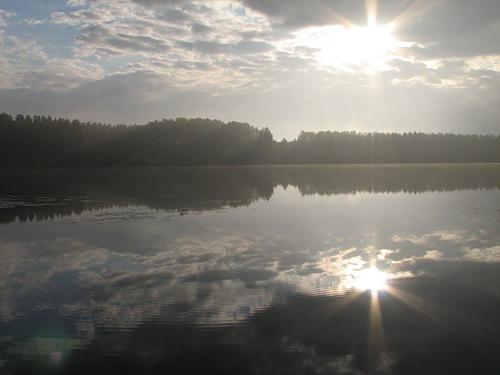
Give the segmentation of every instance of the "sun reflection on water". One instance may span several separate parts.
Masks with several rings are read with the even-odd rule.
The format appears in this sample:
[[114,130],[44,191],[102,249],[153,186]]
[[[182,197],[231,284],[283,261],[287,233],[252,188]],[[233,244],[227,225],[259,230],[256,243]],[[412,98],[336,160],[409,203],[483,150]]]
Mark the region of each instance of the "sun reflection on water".
[[358,272],[355,276],[355,288],[359,290],[371,290],[372,292],[376,292],[386,289],[387,285],[387,275],[374,266],[364,269]]

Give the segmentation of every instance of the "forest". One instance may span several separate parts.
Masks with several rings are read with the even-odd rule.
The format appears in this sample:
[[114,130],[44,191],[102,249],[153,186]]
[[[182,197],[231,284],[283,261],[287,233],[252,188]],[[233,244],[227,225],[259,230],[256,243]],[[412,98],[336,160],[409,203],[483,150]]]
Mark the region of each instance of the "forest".
[[114,125],[40,116],[12,116],[6,113],[0,113],[0,168],[100,167],[125,166],[191,166],[216,165],[302,164],[439,163],[477,163],[500,162],[500,135],[429,134],[420,132],[402,133],[367,133],[339,131],[301,132],[296,139],[276,141],[268,127],[258,128],[245,123],[221,121],[201,118],[191,119],[182,118],[153,121],[143,125]]

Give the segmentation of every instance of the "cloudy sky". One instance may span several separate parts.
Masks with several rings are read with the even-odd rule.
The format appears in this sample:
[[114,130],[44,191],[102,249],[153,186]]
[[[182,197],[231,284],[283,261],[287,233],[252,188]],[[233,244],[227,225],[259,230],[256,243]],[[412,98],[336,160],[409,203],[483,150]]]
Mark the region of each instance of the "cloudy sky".
[[277,137],[293,138],[302,130],[417,131],[500,134],[500,0],[488,0],[332,0],[0,0],[0,111],[12,113],[33,113],[110,122],[139,123],[166,117],[206,117],[247,122],[257,126],[268,126]]

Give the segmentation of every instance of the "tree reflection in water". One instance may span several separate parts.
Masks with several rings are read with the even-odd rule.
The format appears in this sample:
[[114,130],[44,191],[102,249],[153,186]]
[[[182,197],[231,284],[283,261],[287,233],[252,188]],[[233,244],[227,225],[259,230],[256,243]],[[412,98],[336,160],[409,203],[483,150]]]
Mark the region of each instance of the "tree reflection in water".
[[500,368],[500,328],[496,320],[500,313],[499,167],[495,165],[444,166],[314,166],[223,168],[2,171],[0,226],[0,372],[11,373],[205,373],[226,374],[389,373],[496,373]]

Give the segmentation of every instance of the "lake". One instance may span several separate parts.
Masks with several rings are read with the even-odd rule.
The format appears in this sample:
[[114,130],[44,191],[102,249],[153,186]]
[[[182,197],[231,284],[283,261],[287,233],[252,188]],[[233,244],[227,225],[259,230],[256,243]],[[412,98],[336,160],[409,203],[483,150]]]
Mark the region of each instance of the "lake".
[[0,373],[139,374],[478,374],[500,373],[500,165],[285,166],[180,168],[0,170]]

